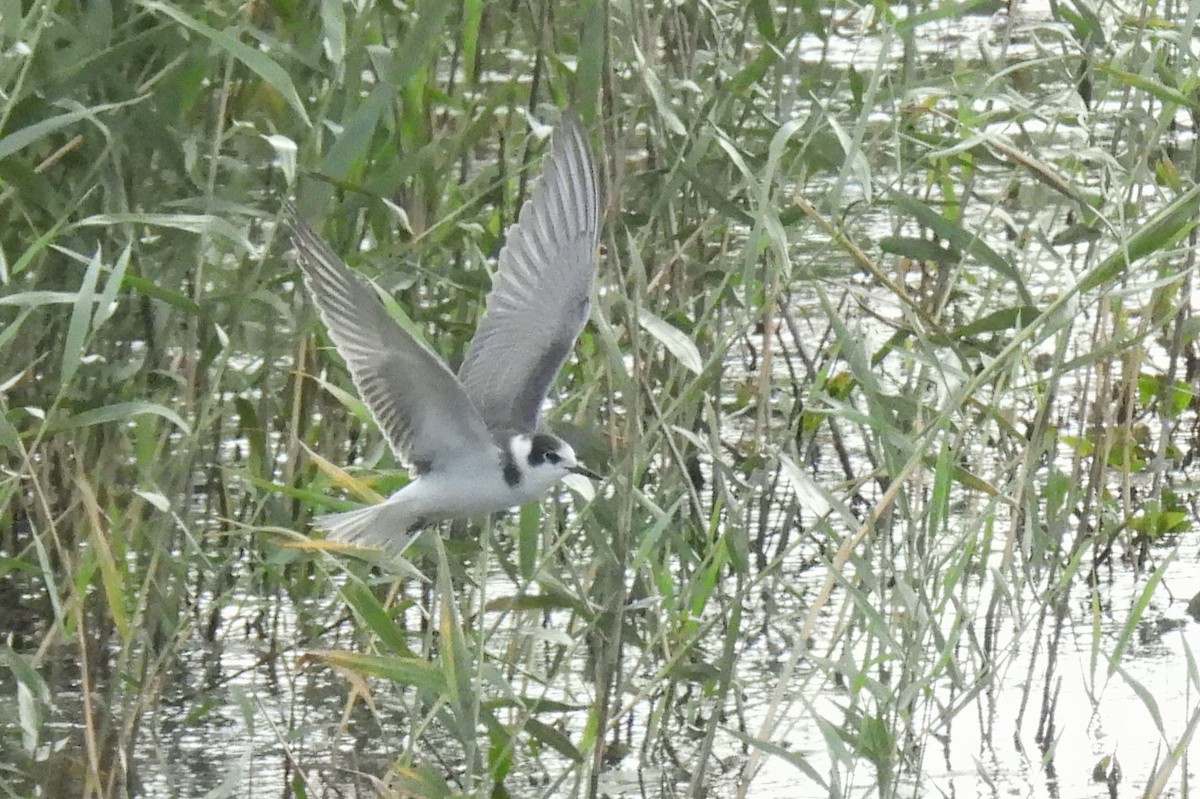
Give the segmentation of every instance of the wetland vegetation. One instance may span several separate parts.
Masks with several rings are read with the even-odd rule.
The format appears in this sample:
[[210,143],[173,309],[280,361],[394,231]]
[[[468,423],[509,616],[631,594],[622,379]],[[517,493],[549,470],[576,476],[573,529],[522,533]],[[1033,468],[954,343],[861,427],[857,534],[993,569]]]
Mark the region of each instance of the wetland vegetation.
[[[1187,756],[1200,711],[1190,598],[1198,594],[1196,230],[1200,192],[1198,2],[923,3],[585,2],[0,0],[0,723],[0,797],[696,796],[1191,795],[1196,766]],[[481,524],[446,526],[395,559],[332,549],[306,534],[310,517],[385,495],[406,479],[359,402],[304,293],[278,221],[289,196],[354,269],[374,280],[437,352],[457,364],[482,309],[496,252],[539,167],[549,130],[567,106],[581,114],[600,159],[607,199],[601,267],[592,317],[555,387],[552,424],[605,479],[593,497],[570,493]]]

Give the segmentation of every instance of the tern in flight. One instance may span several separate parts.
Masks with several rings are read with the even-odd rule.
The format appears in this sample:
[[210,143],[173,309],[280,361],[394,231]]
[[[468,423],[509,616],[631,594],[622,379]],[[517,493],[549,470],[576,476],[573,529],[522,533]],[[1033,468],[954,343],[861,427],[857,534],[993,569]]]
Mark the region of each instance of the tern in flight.
[[554,132],[542,174],[506,235],[486,308],[457,375],[440,358],[391,319],[378,297],[290,208],[286,219],[310,293],[334,345],[346,363],[356,389],[400,461],[409,463],[415,478],[384,501],[369,507],[317,517],[313,522],[333,539],[371,546],[404,545],[415,529],[446,519],[485,515],[541,499],[569,473],[600,479],[580,462],[571,446],[539,425],[540,412],[548,391],[587,319],[598,255],[600,204],[596,172],[585,133],[578,119],[568,115]]

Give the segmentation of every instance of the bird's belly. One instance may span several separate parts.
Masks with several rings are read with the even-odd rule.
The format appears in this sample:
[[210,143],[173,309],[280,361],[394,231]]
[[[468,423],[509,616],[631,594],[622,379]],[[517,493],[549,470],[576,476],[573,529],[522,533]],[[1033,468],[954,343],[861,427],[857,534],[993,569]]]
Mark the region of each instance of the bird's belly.
[[429,521],[484,515],[504,510],[542,498],[546,492],[531,492],[520,484],[515,487],[509,485],[498,471],[490,470],[486,473],[470,475],[461,474],[451,475],[426,474],[406,488],[419,495],[423,518]]

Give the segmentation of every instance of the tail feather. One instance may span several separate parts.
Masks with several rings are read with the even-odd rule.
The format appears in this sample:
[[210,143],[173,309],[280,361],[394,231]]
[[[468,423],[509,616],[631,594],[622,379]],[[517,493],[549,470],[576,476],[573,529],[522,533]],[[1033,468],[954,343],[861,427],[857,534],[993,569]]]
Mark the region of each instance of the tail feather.
[[393,503],[383,502],[377,504],[349,511],[327,514],[316,517],[313,521],[314,526],[326,532],[331,539],[355,545],[373,547],[397,551],[403,549],[412,538],[409,532],[420,526],[417,519]]

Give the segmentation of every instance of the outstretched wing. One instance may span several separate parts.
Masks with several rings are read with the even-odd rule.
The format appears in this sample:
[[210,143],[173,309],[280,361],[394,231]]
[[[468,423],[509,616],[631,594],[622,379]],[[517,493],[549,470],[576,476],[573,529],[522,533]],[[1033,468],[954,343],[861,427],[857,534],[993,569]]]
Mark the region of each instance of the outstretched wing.
[[426,471],[454,461],[457,457],[494,445],[491,434],[471,400],[443,361],[400,327],[388,314],[376,294],[289,208],[286,219],[308,287],[330,337],[346,363],[359,394],[389,442],[396,456]]
[[596,272],[600,205],[596,175],[585,132],[574,116],[566,118],[555,131],[541,177],[534,183],[530,199],[523,205],[516,223],[508,229],[483,320],[471,342],[458,377],[491,431],[533,431],[547,392],[571,349],[588,316],[591,286]]

